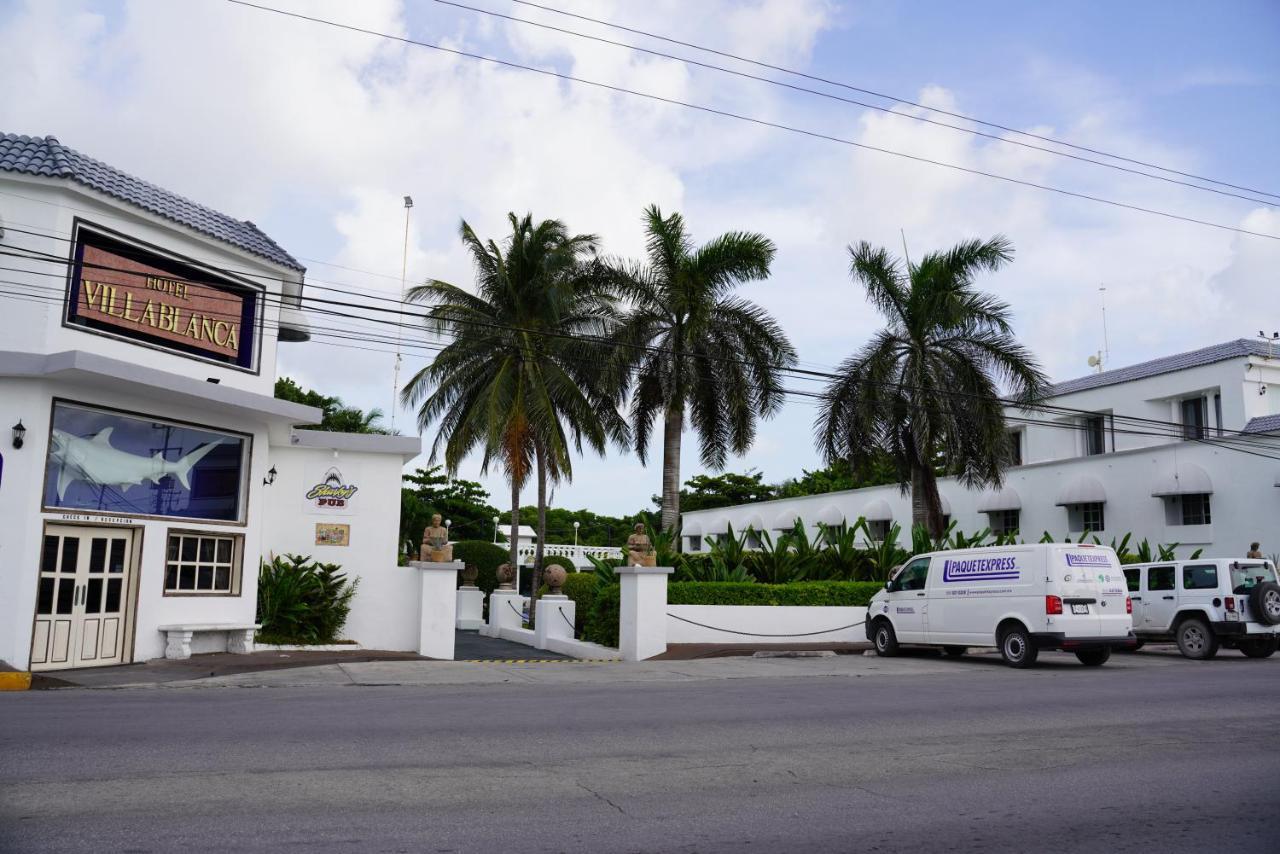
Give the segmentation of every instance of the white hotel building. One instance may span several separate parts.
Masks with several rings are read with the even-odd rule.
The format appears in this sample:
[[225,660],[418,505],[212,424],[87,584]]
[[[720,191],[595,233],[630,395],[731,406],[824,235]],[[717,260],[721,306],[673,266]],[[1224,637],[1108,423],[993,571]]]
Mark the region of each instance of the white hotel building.
[[0,662],[22,670],[58,670],[252,646],[259,558],[289,552],[339,564],[362,584],[347,629],[371,646],[411,650],[417,642],[413,573],[396,569],[401,468],[421,450],[419,437],[349,435],[296,428],[320,422],[321,411],[274,398],[277,349],[308,338],[308,327],[298,307],[304,285],[304,267],[250,222],[235,219],[80,154],[53,137],[0,136],[0,421]]
[[[1280,343],[1241,339],[1055,384],[1046,403],[1059,408],[1057,414],[1009,410],[1007,415],[1034,423],[1010,422],[1020,464],[1008,470],[1002,489],[970,491],[949,477],[938,480],[944,514],[966,533],[1018,531],[1022,539],[1035,542],[1047,531],[1059,540],[1089,530],[1105,544],[1132,531],[1132,542],[1177,543],[1180,557],[1202,548],[1207,556],[1243,556],[1251,543],[1259,540],[1265,553],[1280,552]],[[894,522],[902,526],[901,544],[910,547],[911,499],[896,486],[879,486],[683,513],[682,528],[685,551],[708,551],[711,538],[733,532],[789,530],[799,518],[816,536],[819,524],[848,524],[864,516],[874,536],[883,537]]]

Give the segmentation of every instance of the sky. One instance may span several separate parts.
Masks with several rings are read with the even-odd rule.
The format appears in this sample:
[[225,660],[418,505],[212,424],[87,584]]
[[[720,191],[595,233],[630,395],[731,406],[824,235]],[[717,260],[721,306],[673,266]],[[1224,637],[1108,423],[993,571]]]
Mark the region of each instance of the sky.
[[[1111,367],[1280,328],[1280,241],[1135,212],[473,59],[213,0],[108,2],[0,1],[0,131],[54,136],[81,152],[259,226],[305,264],[312,285],[341,288],[352,300],[399,295],[403,257],[410,285],[433,277],[469,287],[473,274],[457,236],[464,218],[483,237],[503,238],[508,211],[564,220],[573,231],[598,234],[606,254],[639,258],[644,247],[640,213],[648,204],[683,213],[697,242],[731,230],[762,231],[778,245],[771,277],[739,292],[775,314],[807,367],[830,370],[883,325],[848,273],[848,244],[865,241],[914,255],[976,237],[1008,236],[1017,251],[1014,262],[978,284],[1011,304],[1016,332],[1055,380],[1084,374],[1088,357],[1108,345]],[[544,4],[1006,126],[1272,194],[1280,193],[1280,5],[1274,2],[970,3],[807,0],[539,0]],[[1003,130],[992,139],[912,120],[925,115],[975,130],[979,125],[501,0],[459,0],[471,6],[719,64],[889,108],[878,111],[490,16],[432,0],[340,2],[261,0],[264,5],[804,129],[840,139],[1280,237],[1280,207],[1249,191],[1250,200],[1209,193],[1010,145]],[[278,373],[362,408],[379,407],[404,434],[418,430],[414,413],[393,408],[394,345],[317,338],[281,348]],[[574,481],[554,489],[554,506],[623,515],[647,506],[661,485],[661,462],[614,451],[576,461]],[[822,465],[812,444],[813,404],[793,398],[729,470],[755,469],[775,482]],[[401,383],[426,364],[425,336],[407,333]],[[480,476],[478,457],[460,467],[459,477],[482,480],[501,507],[508,492],[499,472]],[[702,473],[694,438],[686,433],[682,477]],[[414,199],[405,254],[405,194]],[[1108,341],[1103,342],[1101,284],[1105,286]]]

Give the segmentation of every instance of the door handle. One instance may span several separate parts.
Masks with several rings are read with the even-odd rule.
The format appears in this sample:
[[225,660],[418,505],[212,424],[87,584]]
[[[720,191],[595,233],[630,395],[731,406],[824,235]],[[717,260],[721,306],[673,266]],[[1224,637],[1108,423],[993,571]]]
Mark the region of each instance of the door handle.
[[924,592],[919,592],[915,594],[919,597],[923,597],[927,594]]
[[1169,595],[1161,597],[1165,600],[1174,600],[1176,596]]
[[1142,597],[1140,596],[1130,596],[1131,600],[1136,601],[1142,601]]

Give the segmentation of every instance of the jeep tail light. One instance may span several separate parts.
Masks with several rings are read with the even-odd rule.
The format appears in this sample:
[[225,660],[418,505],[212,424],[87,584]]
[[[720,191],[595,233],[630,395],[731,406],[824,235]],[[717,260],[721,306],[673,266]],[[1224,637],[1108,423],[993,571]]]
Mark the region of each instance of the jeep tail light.
[[1234,612],[1236,603],[1235,602],[1235,597],[1228,596],[1223,598],[1224,605],[1226,610],[1230,612]]
[[1132,598],[1126,596],[1126,613],[1131,615],[1133,613],[1133,609]]
[[1063,614],[1063,606],[1062,599],[1055,595],[1047,595],[1045,599],[1046,615],[1059,615]]

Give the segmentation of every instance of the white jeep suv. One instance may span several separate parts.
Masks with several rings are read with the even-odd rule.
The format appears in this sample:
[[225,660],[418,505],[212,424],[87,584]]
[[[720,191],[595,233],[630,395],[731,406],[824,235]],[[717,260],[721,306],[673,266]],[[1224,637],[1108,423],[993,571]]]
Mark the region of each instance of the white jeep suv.
[[1127,565],[1123,568],[1133,606],[1133,627],[1140,644],[1145,641],[1174,640],[1185,657],[1198,660],[1213,658],[1220,646],[1235,648],[1251,658],[1269,658],[1280,645],[1280,586],[1274,566],[1269,561],[1254,559],[1210,558]]

